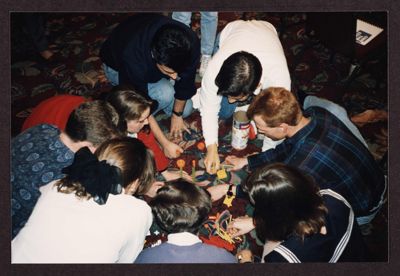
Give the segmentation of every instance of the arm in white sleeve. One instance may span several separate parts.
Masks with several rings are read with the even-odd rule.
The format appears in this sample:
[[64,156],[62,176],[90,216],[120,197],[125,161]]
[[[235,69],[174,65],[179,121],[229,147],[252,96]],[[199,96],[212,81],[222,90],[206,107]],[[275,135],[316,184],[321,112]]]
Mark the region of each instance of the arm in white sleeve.
[[211,60],[208,67],[212,70],[206,70],[205,74],[203,77],[202,83],[200,91],[200,108],[199,108],[201,116],[202,128],[206,146],[210,145],[215,143],[218,144],[218,115],[221,106],[222,96],[217,95],[218,88],[215,84],[215,79],[217,72],[215,72],[215,68],[209,66],[214,66]]

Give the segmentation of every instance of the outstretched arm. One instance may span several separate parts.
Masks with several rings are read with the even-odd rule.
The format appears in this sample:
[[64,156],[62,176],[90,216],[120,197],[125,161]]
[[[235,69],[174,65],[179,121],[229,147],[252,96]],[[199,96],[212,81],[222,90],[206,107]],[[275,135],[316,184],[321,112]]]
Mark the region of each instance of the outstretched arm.
[[183,149],[178,145],[168,140],[159,126],[153,115],[150,115],[148,119],[150,127],[156,139],[159,143],[163,149],[164,154],[168,157],[171,158],[177,158],[183,151]]

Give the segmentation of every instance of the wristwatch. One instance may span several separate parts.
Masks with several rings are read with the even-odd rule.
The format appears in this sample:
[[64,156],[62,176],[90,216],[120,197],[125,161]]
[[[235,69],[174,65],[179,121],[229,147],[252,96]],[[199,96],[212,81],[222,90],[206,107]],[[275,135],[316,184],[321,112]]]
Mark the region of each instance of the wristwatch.
[[177,112],[173,110],[172,109],[172,113],[177,116],[180,117],[183,115],[183,112]]

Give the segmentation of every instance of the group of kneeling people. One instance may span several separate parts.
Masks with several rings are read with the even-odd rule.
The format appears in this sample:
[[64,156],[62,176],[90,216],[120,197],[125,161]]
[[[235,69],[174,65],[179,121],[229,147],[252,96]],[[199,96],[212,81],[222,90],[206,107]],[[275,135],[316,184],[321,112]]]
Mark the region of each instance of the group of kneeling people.
[[[304,103],[291,92],[291,83],[284,53],[275,28],[268,22],[239,20],[229,23],[221,33],[217,51],[205,71],[200,91],[196,92],[195,75],[199,54],[198,39],[190,29],[162,16],[145,14],[132,17],[117,27],[103,45],[101,52],[105,73],[112,84],[130,85],[139,89],[117,87],[101,100],[88,101],[82,97],[67,95],[56,96],[39,104],[25,122],[24,131],[12,139],[11,148],[12,228],[12,263],[186,263],[233,263],[239,260],[223,249],[202,243],[196,234],[210,213],[212,200],[218,200],[228,192],[229,185],[222,184],[203,189],[190,182],[190,178],[168,170],[168,158],[175,158],[184,150],[165,137],[153,115],[162,109],[171,117],[171,133],[182,134],[186,127],[183,119],[192,111],[192,105],[200,111],[203,134],[207,150],[204,160],[206,171],[211,173],[220,166],[218,150],[218,119],[230,118],[235,110],[244,108],[260,134],[264,135],[262,152],[242,158],[227,156],[235,171],[247,166],[250,172],[248,179],[229,192],[248,198],[254,206],[253,216],[236,218],[227,227],[231,236],[239,236],[255,230],[258,238],[266,243],[261,262],[329,262],[366,260],[365,249],[358,225],[369,224],[384,204],[387,186],[384,175],[369,151],[366,143],[343,108],[329,101],[312,96],[304,99]],[[143,250],[145,239],[154,219],[168,234],[168,242]],[[188,58],[181,58],[182,51],[176,44],[183,41]],[[166,183],[156,181],[155,172],[161,173]],[[144,195],[151,197],[149,204],[139,198]],[[166,59],[171,52],[180,54]],[[169,32],[181,34],[184,39]],[[149,98],[158,102],[156,107]],[[143,130],[148,123],[151,129]],[[169,42],[177,37],[176,43]]]
[[[124,120],[125,135],[116,129],[112,130],[122,113],[117,105],[98,100],[81,104],[69,116],[64,130],[60,132],[57,128],[47,124],[40,124],[30,128],[13,139],[12,150],[13,165],[12,170],[13,193],[22,194],[22,189],[16,189],[16,184],[21,177],[40,187],[37,202],[33,204],[30,216],[24,216],[28,221],[21,224],[12,241],[12,263],[188,263],[234,263],[239,261],[224,249],[202,243],[197,235],[200,228],[207,219],[211,210],[212,201],[222,196],[218,191],[226,189],[224,185],[218,185],[206,190],[185,179],[173,177],[163,185],[156,185],[155,177],[156,169],[153,153],[138,138],[126,137],[127,129],[140,119]],[[280,162],[261,162],[261,156],[280,149],[276,148],[247,158],[228,157],[235,169],[239,169],[248,163],[252,171],[247,180],[233,190],[239,196],[247,196],[254,207],[253,217],[241,217],[233,220],[227,228],[233,237],[245,234],[255,229],[258,238],[265,242],[262,262],[310,262],[365,261],[365,248],[351,204],[339,193],[330,189],[320,189],[317,182],[300,168]],[[273,137],[257,119],[257,105],[264,104],[280,94],[297,101],[288,90],[277,88],[270,88],[260,93],[249,107],[248,115],[255,120],[260,132]],[[41,158],[46,155],[54,160],[48,162],[49,170],[57,171],[50,166],[64,165],[58,169],[64,177],[58,177],[54,172],[54,178],[49,184],[41,173],[42,184],[38,184],[31,180],[28,173],[22,174],[24,169],[34,172]],[[159,226],[168,232],[168,241],[158,246],[143,250],[145,240],[154,219]],[[122,94],[136,95],[136,91],[118,90],[111,93],[110,97]],[[149,204],[138,198],[145,193],[153,198]],[[40,154],[28,151],[40,148],[44,143],[46,152]],[[306,125],[317,119],[299,116],[295,121],[310,120]],[[13,206],[13,218],[19,216],[20,209]],[[108,133],[98,145],[94,137],[102,137],[103,133]],[[149,115],[150,106],[146,106],[145,114]],[[297,103],[297,108],[289,109],[301,113]],[[23,162],[35,161],[24,167]],[[56,156],[50,157],[53,150]]]

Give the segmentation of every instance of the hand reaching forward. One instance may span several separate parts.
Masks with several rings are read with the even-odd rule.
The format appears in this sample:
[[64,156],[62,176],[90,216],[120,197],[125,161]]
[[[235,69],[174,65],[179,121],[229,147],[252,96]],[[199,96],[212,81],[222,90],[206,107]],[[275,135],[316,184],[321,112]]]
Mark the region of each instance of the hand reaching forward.
[[171,117],[171,122],[170,131],[171,137],[180,139],[181,140],[183,136],[183,131],[185,131],[189,133],[190,135],[190,131],[189,129],[186,125],[182,117],[180,116],[176,116],[174,113]]
[[212,145],[207,146],[207,153],[205,157],[204,162],[206,169],[207,173],[211,174],[215,174],[220,167],[220,162],[218,152],[218,147],[216,144],[212,144]]
[[232,156],[227,156],[225,160],[226,163],[229,164],[233,165],[233,167],[228,170],[237,170],[241,169],[248,164],[248,161],[246,157],[241,158],[239,157],[234,156],[230,155]]
[[163,151],[165,155],[169,158],[175,158],[179,157],[181,153],[183,153],[184,150],[178,145],[170,141],[168,141],[163,147]]
[[255,227],[253,223],[253,218],[246,216],[242,217],[239,217],[231,221],[228,226],[227,230],[231,237],[235,237],[240,236],[246,234],[255,228]]

